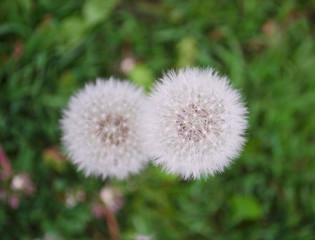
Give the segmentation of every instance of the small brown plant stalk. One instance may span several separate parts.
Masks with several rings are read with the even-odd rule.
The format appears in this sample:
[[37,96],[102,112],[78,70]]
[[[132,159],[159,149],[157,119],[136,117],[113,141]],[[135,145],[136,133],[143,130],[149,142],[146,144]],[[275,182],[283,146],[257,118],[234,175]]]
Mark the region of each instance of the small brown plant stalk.
[[12,172],[12,169],[9,161],[4,152],[1,143],[0,145],[0,163],[2,167],[3,170],[2,171],[0,177],[1,178],[5,179],[11,176]]
[[116,212],[117,212],[121,209],[124,204],[123,197],[122,193],[119,188],[112,187],[110,184],[110,180],[108,178],[107,182],[106,186],[105,186],[101,189],[99,193],[99,197],[98,201],[93,204],[92,207],[92,214],[97,218],[101,219],[105,219],[109,231],[110,237],[111,240],[121,240],[121,236],[118,222],[116,218]]
[[118,223],[116,217],[115,212],[110,209],[106,207],[105,206],[104,213],[105,217],[108,227],[111,238],[111,240],[121,240],[120,231]]

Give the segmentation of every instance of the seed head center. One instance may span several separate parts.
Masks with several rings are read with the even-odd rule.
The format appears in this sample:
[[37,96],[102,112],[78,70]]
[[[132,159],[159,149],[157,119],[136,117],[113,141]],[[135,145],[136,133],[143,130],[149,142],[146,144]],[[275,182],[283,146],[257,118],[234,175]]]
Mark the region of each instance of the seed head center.
[[102,119],[97,122],[96,134],[101,140],[103,142],[107,145],[112,145],[117,146],[125,142],[126,142],[127,138],[129,134],[129,129],[127,121],[127,119],[121,116],[112,114],[107,114],[106,117]]
[[188,141],[199,142],[206,138],[207,134],[210,132],[212,121],[211,116],[204,108],[200,107],[195,104],[191,104],[186,107],[181,109],[177,115],[176,123],[178,135]]

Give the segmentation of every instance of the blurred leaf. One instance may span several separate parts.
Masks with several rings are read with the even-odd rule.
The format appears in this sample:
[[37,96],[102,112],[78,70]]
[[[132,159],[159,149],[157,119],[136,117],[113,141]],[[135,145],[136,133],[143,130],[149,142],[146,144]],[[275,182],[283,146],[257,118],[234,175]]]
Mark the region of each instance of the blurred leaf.
[[88,222],[89,220],[90,222],[91,216],[90,211],[87,205],[81,206],[83,205],[78,205],[72,209],[74,209],[74,211],[68,210],[64,211],[64,214],[59,214],[56,220],[56,223],[58,227],[63,231],[61,232],[67,233],[67,235],[71,235],[80,233],[84,232],[84,230]]
[[73,73],[69,71],[67,71],[63,73],[62,74],[59,81],[58,82],[58,92],[60,95],[67,96],[72,95],[76,87],[76,79]]
[[197,51],[197,45],[196,40],[192,37],[184,37],[184,38],[180,40],[180,41],[177,45],[177,64],[175,64],[179,67],[183,67],[190,66],[194,65],[196,57]]
[[137,65],[129,72],[128,76],[132,82],[136,83],[138,85],[143,87],[147,90],[149,90],[151,86],[154,81],[154,77],[153,73],[147,66],[143,65]]
[[260,203],[258,202],[256,198],[250,196],[246,196],[236,195],[232,197],[231,202],[231,206],[233,213],[233,220],[237,223],[246,220],[254,220],[259,219],[262,215],[262,211]]
[[32,4],[32,0],[19,0],[16,2],[18,2],[21,7],[22,7],[25,12],[30,11],[31,9]]
[[67,164],[66,160],[62,153],[56,148],[54,147],[50,147],[52,148],[47,148],[43,153],[43,158],[45,163],[49,165],[51,168],[60,173],[64,172],[66,170]]
[[72,16],[63,20],[60,24],[58,30],[58,35],[56,36],[57,42],[58,42],[63,45],[59,46],[61,52],[65,50],[69,47],[73,48],[74,47],[81,43],[85,35],[86,27],[85,23],[81,17],[77,16]]
[[2,23],[0,26],[0,36],[8,34],[12,34],[12,33],[20,35],[24,37],[26,37],[30,32],[30,31],[29,27],[18,23]]
[[91,27],[92,26],[102,22],[103,21],[109,16],[111,12],[114,8],[118,1],[119,0],[87,0],[84,5],[83,8],[83,14],[84,20],[87,26]]

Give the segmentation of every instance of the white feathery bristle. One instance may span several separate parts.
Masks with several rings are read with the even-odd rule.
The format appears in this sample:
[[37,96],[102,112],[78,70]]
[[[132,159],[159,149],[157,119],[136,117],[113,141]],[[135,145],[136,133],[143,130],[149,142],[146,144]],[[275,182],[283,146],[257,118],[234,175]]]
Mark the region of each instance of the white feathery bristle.
[[81,171],[82,169],[87,176],[92,175],[104,177],[115,177],[119,179],[125,178],[130,174],[137,173],[144,165],[148,158],[144,150],[140,132],[142,131],[140,124],[141,113],[146,98],[142,90],[125,81],[123,82],[111,78],[106,81],[98,78],[95,83],[89,83],[69,100],[68,108],[64,110],[61,125],[63,136],[62,140],[72,162],[76,164]]
[[239,154],[245,142],[244,133],[247,127],[247,109],[244,104],[238,91],[233,89],[229,84],[229,80],[225,77],[219,76],[215,70],[210,68],[206,69],[190,68],[185,69],[180,69],[177,73],[174,71],[170,71],[163,75],[159,82],[154,87],[148,101],[146,110],[142,119],[143,123],[145,143],[146,147],[152,154],[155,164],[160,165],[170,173],[177,174],[186,179],[192,178],[198,179],[203,175],[213,175],[217,172],[223,171],[225,167],[229,165],[232,159],[236,158]]

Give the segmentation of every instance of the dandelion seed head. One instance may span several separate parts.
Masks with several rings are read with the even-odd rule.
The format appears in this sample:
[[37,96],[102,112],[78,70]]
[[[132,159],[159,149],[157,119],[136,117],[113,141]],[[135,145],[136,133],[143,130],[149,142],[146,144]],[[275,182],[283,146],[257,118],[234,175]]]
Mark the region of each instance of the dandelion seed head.
[[64,110],[61,122],[61,126],[63,134],[63,143],[69,155],[71,161],[77,165],[79,169],[84,171],[87,176],[91,175],[100,176],[104,178],[108,177],[125,178],[130,174],[138,172],[143,166],[147,159],[143,146],[140,133],[142,130],[139,124],[141,118],[140,113],[143,109],[143,105],[145,98],[143,91],[138,89],[128,82],[122,82],[112,78],[106,81],[98,78],[95,83],[88,84],[70,99],[67,109]]
[[212,69],[207,69],[201,70],[197,68],[189,68],[187,69],[182,69],[177,72],[171,71],[165,74],[155,86],[150,96],[144,118],[144,126],[147,128],[145,136],[147,148],[152,152],[156,164],[161,165],[169,172],[177,174],[186,179],[191,178],[199,178],[203,175],[212,175],[219,171],[223,171],[224,168],[230,164],[231,160],[237,157],[245,141],[243,135],[246,129],[247,123],[246,116],[247,110],[238,91],[231,87],[227,78],[218,75],[216,71]]

